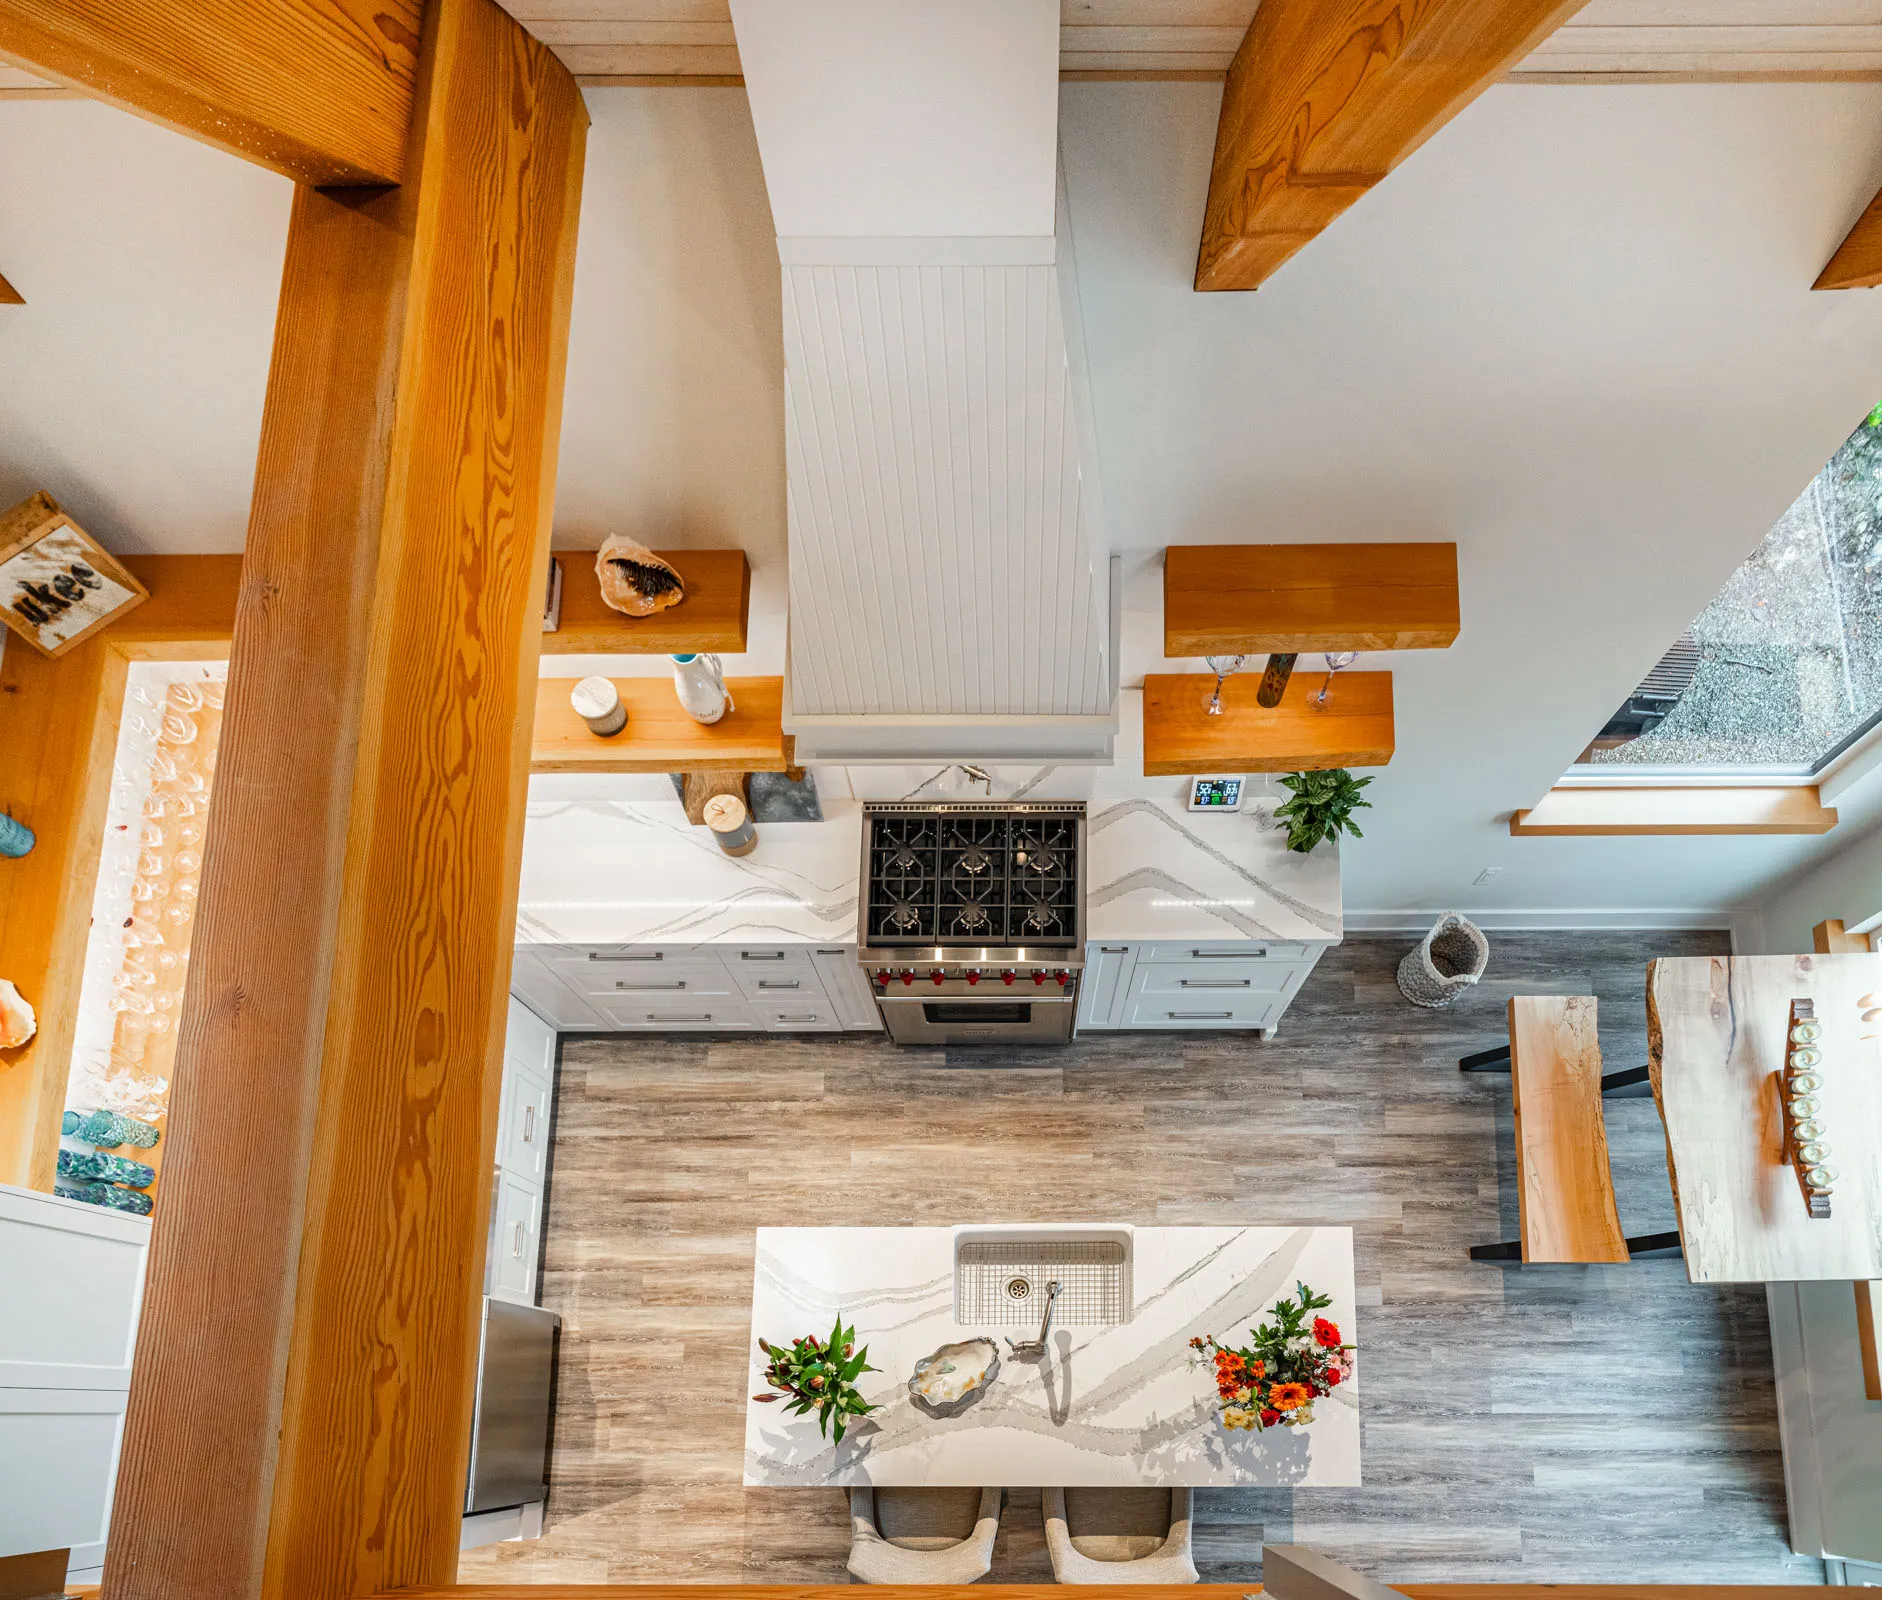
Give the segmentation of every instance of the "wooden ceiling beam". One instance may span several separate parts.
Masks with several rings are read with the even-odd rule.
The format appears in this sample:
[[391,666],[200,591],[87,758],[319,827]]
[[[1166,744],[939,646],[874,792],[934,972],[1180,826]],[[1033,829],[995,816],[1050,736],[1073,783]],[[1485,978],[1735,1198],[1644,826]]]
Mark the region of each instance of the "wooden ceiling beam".
[[417,75],[422,0],[274,0],[264,5],[224,0],[0,0],[0,59],[195,137],[308,185],[368,185],[400,182]]
[[4,276],[0,274],[0,304],[10,304],[21,305],[25,304],[24,298]]
[[569,72],[491,0],[431,0],[406,182],[395,190],[297,187],[289,230],[166,1140],[170,1141],[123,1437],[104,1588],[119,1600],[217,1595],[249,1600],[339,1600],[452,1578],[460,1539],[487,1218],[566,353],[587,113]]
[[1230,68],[1219,120],[1195,284],[1198,290],[1254,289],[1580,7],[1584,0],[1262,0]]
[[1812,286],[1815,291],[1873,287],[1882,283],[1882,191],[1871,202],[1843,240]]

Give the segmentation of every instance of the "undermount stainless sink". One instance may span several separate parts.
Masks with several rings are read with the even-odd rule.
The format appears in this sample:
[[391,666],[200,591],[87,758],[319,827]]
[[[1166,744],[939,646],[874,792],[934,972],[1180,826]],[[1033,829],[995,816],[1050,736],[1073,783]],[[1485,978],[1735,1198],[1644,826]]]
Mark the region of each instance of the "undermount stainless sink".
[[1052,1320],[1059,1326],[1100,1326],[1127,1322],[1132,1315],[1132,1229],[1127,1226],[1019,1224],[956,1227],[953,1236],[956,1322],[969,1327],[1039,1325],[1051,1282],[1061,1285]]

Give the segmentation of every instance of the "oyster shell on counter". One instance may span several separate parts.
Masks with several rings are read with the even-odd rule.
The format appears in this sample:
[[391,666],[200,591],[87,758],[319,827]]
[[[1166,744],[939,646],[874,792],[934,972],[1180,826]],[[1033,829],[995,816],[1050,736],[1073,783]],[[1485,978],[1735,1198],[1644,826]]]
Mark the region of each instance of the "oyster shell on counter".
[[926,1411],[937,1416],[956,1416],[985,1392],[999,1375],[998,1347],[989,1339],[980,1338],[944,1345],[915,1364],[908,1386],[911,1398]]

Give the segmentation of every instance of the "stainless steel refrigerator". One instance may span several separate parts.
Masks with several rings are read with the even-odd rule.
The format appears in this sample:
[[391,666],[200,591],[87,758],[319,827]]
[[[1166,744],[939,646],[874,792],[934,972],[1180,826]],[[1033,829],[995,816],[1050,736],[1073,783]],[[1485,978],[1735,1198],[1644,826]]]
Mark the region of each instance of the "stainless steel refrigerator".
[[484,1297],[465,1511],[472,1514],[546,1500],[548,1454],[553,1413],[554,1356],[559,1314],[539,1308]]

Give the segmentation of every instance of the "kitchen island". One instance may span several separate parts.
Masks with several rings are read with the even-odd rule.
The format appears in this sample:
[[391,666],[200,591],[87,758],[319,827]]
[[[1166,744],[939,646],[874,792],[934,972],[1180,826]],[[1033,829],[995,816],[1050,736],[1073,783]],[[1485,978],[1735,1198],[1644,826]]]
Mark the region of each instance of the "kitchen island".
[[[781,1405],[748,1400],[743,1481],[748,1485],[1213,1486],[1356,1486],[1359,1482],[1359,1374],[1316,1402],[1311,1425],[1254,1432],[1225,1430],[1219,1424],[1211,1370],[1189,1341],[1207,1333],[1233,1345],[1301,1280],[1333,1299],[1328,1315],[1356,1345],[1351,1229],[1216,1227],[1114,1229],[1130,1237],[1129,1318],[1109,1325],[1056,1324],[1039,1361],[1011,1355],[1005,1339],[1030,1340],[1039,1332],[1036,1306],[994,1322],[956,1321],[955,1229],[921,1228],[764,1228],[757,1231],[749,1395],[763,1391],[766,1360],[755,1339],[785,1342],[809,1332],[825,1337],[839,1313],[879,1371],[865,1374],[858,1387],[880,1409],[853,1424],[840,1447],[821,1437],[814,1416],[788,1417]],[[954,1417],[931,1415],[910,1398],[907,1385],[914,1363],[942,1345],[978,1336],[997,1337],[1000,1372],[987,1392]]]

